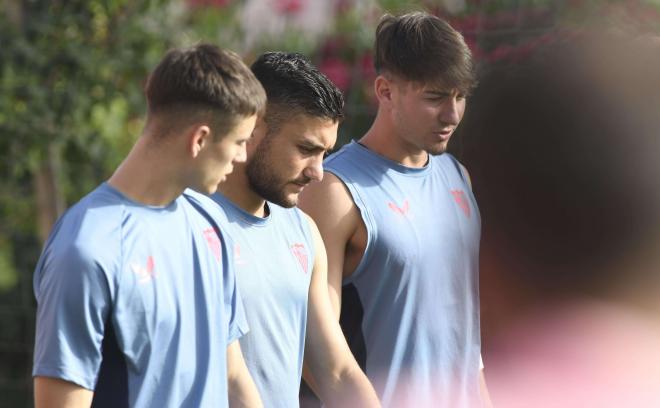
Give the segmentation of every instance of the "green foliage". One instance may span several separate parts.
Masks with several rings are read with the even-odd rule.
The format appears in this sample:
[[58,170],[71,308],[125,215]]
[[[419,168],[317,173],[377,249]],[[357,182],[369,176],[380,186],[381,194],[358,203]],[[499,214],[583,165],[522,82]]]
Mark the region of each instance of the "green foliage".
[[0,239],[0,292],[6,291],[14,287],[18,281],[18,276],[16,272],[12,258],[12,249],[10,244],[5,240]]
[[[0,182],[0,239],[10,239],[14,230],[35,231],[34,205],[23,205],[32,199],[31,176],[45,162],[49,149],[61,155],[62,171],[58,178],[67,204],[71,204],[108,176],[129,150],[140,131],[144,109],[142,85],[150,68],[154,66],[168,48],[179,44],[177,34],[184,23],[185,9],[182,3],[163,0],[140,1],[120,0],[54,1],[34,0],[14,3],[17,13],[0,13],[0,96],[0,172],[8,177]],[[11,265],[11,257],[2,257],[4,264]]]

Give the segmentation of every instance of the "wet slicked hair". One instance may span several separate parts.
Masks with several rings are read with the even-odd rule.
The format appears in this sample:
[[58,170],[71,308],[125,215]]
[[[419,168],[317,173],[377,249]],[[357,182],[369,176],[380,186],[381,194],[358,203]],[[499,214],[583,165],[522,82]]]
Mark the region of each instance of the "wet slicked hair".
[[149,116],[159,116],[171,127],[177,124],[188,124],[198,120],[207,120],[214,125],[216,137],[224,135],[234,127],[239,119],[263,112],[266,101],[266,96],[262,86],[237,54],[210,44],[200,44],[189,48],[170,50],[156,67],[149,77],[145,87]]
[[268,125],[269,133],[276,131],[284,120],[298,114],[304,114],[315,117],[328,119],[337,122],[342,120],[344,116],[344,101],[342,93],[333,82],[322,73],[302,55],[297,53],[273,52],[268,52],[263,54],[252,64],[251,69],[266,91],[267,97],[267,106],[265,120]]
[[474,67],[471,53],[461,34],[440,18],[423,12],[416,12],[398,16],[384,15],[381,19],[376,31],[374,66],[378,74],[389,73],[408,81],[436,84],[445,88],[456,89],[467,94],[476,86]]

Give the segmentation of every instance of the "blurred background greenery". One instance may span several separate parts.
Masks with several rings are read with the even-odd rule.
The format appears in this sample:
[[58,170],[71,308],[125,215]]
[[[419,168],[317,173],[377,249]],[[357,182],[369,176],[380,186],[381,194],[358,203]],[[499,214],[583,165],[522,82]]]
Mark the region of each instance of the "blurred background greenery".
[[[375,74],[371,61],[372,34],[383,12],[397,13],[423,9],[446,18],[465,35],[481,70],[505,60],[511,62],[524,58],[540,45],[599,27],[642,34],[660,31],[660,0],[491,0],[83,0],[0,0],[0,393],[3,406],[31,406],[31,358],[34,330],[34,301],[31,278],[41,247],[56,219],[68,207],[108,177],[124,157],[141,131],[145,107],[141,89],[149,71],[169,48],[207,40],[240,53],[248,63],[266,49],[304,52],[345,92],[347,117],[340,130],[338,147],[352,138],[358,138],[367,129],[376,110],[370,87]],[[460,157],[460,132],[451,149]]]

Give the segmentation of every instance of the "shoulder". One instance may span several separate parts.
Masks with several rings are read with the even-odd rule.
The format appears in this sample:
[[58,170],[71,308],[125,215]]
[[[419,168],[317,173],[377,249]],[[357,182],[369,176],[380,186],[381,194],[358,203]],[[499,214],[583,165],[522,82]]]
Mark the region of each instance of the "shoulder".
[[226,218],[226,215],[222,206],[210,197],[190,189],[186,189],[182,195],[181,200],[184,205],[189,205],[195,210],[195,214],[207,219],[222,220]]
[[326,170],[341,174],[346,169],[350,169],[350,171],[355,171],[354,167],[359,165],[358,155],[360,154],[359,145],[354,142],[350,142],[341,147],[339,150],[330,155],[324,160],[323,165]]
[[298,210],[300,215],[306,222],[309,228],[309,232],[311,236],[311,241],[314,245],[315,249],[318,252],[322,247],[325,251],[325,247],[321,236],[320,231],[316,223],[313,218],[302,210]]
[[434,160],[439,164],[441,168],[454,172],[460,177],[471,187],[471,179],[468,171],[466,167],[454,156],[450,153],[444,153],[438,156],[434,156]]
[[121,256],[121,243],[123,235],[122,229],[127,217],[124,205],[118,198],[104,192],[95,190],[69,209],[58,221],[54,227],[41,255],[37,270],[43,272],[50,270],[56,270],[60,274],[70,275],[75,274],[80,275],[103,269],[109,271]]
[[129,215],[124,202],[118,197],[98,189],[86,196],[73,206],[62,216],[53,232],[53,239],[59,239],[65,241],[70,245],[83,250],[93,250],[100,246],[107,248],[108,242],[121,236],[121,229]]
[[332,172],[326,171],[323,178],[320,182],[313,183],[306,187],[300,197],[300,208],[307,213],[311,214],[315,219],[317,215],[322,215],[321,211],[329,211],[328,215],[330,216],[334,214],[341,215],[349,212],[355,205],[353,201],[352,196],[345,182]]
[[217,207],[217,204],[208,196],[190,189],[186,189],[182,194],[182,198],[189,202],[200,206],[205,209],[213,207]]

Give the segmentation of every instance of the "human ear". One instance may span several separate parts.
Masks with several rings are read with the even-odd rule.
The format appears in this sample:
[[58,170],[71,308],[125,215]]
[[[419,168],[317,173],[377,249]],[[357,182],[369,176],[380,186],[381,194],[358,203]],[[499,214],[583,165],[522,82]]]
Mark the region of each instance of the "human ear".
[[201,125],[193,128],[189,136],[189,150],[193,158],[197,157],[205,146],[208,144],[211,137],[211,131],[208,125]]
[[374,82],[374,89],[375,95],[381,105],[387,105],[391,104],[392,100],[392,92],[393,84],[391,80],[382,75],[378,75]]

